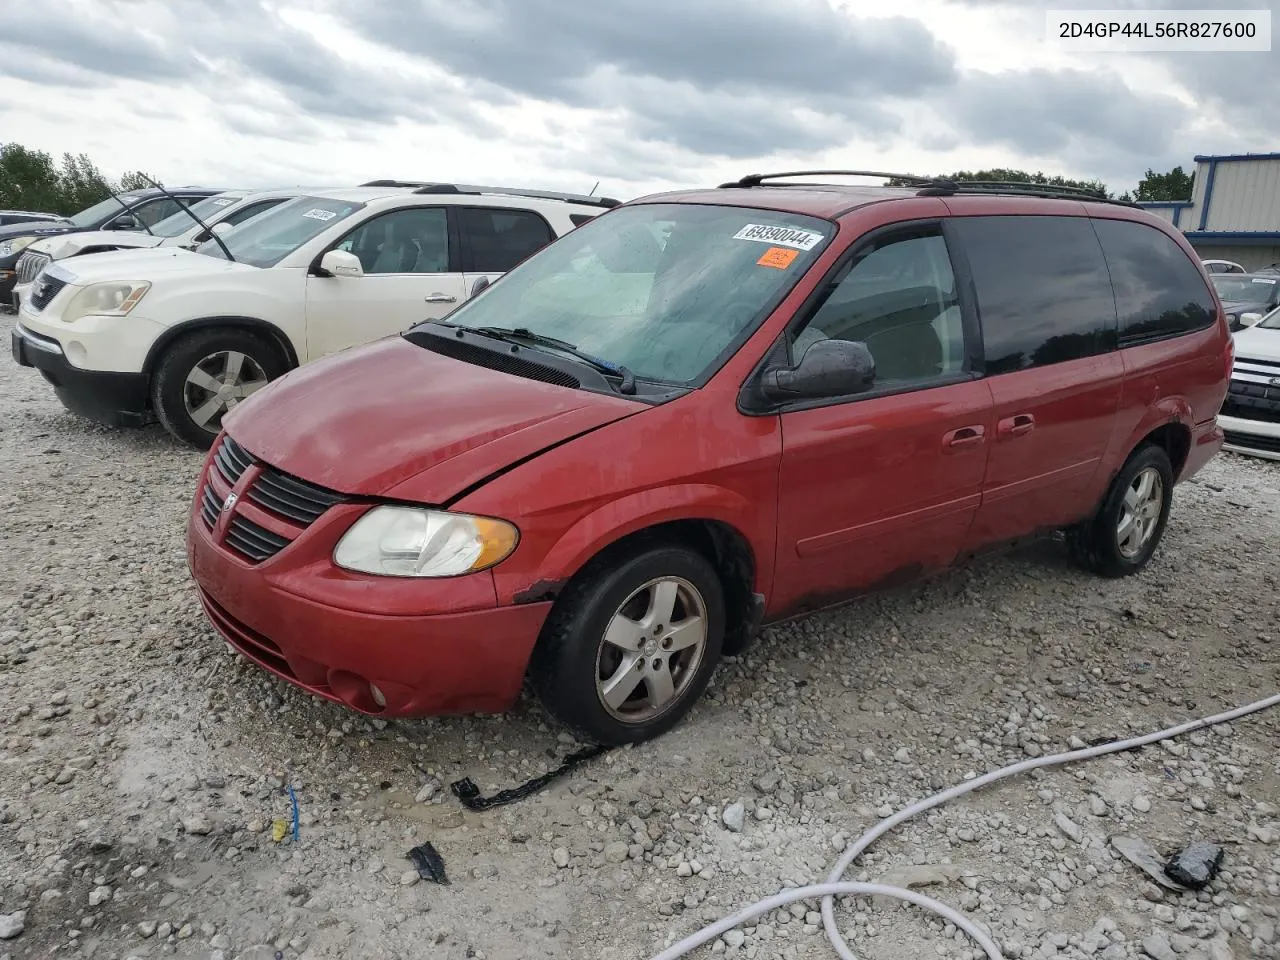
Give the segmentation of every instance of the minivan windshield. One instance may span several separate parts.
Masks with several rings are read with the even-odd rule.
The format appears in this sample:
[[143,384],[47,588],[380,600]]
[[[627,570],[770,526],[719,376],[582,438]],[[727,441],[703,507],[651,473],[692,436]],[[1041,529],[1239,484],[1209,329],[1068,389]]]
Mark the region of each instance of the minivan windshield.
[[117,214],[124,212],[126,207],[130,206],[141,196],[137,194],[120,194],[117,198],[109,198],[79,212],[68,218],[73,225],[82,229],[100,226]]
[[[263,268],[273,266],[289,254],[325,230],[348,217],[363,207],[364,203],[303,196],[292,200],[247,221],[221,238],[236,261]],[[211,239],[196,247],[197,253],[224,259],[225,254],[215,239]]]
[[728,206],[683,204],[645,204],[618,208],[574,230],[542,250],[447,317],[447,322],[460,327],[518,329],[540,337],[562,340],[595,357],[628,368],[637,378],[683,384],[696,382],[720,364],[792,288],[824,248],[836,228],[831,222],[804,215]]
[[244,199],[238,195],[223,194],[206,198],[194,203],[187,200],[181,201],[192,213],[180,210],[151,227],[151,234],[157,237],[170,238],[179,236],[199,226],[191,213],[208,224],[229,207]]
[[1226,274],[1219,274],[1210,276],[1221,300],[1243,302],[1267,302],[1277,293],[1277,285],[1280,278],[1263,278]]

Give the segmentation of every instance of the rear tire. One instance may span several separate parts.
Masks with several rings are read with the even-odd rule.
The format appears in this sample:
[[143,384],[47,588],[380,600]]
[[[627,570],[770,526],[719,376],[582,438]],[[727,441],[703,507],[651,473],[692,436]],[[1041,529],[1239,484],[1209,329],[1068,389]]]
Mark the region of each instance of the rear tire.
[[159,420],[173,436],[196,447],[208,449],[219,432],[223,415],[249,395],[286,371],[286,364],[275,347],[260,335],[236,328],[215,328],[195,332],[180,338],[166,349],[155,368],[152,384],[152,406]]
[[606,557],[593,562],[561,595],[546,623],[531,662],[530,679],[539,698],[554,716],[595,742],[612,746],[643,741],[664,733],[680,721],[705,690],[719,658],[726,628],[723,588],[714,568],[700,553],[681,545],[656,545],[633,555]]
[[1162,448],[1148,444],[1136,449],[1114,479],[1096,515],[1067,534],[1072,557],[1080,566],[1100,576],[1115,578],[1131,575],[1145,567],[1161,541],[1169,517],[1174,483],[1173,470],[1167,454]]

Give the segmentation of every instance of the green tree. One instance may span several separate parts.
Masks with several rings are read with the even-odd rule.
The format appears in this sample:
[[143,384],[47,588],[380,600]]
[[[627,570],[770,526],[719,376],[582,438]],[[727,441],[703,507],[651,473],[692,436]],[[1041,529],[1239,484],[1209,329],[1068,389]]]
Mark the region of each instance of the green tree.
[[[1111,196],[1105,184],[1099,180],[1079,180],[1037,172],[1033,173],[1020,170],[1004,168],[995,168],[986,170],[970,171],[959,171],[941,176],[954,181],[993,181],[1019,183],[1085,189],[1105,197]],[[891,179],[887,184],[893,186],[907,186],[906,181]]]
[[113,187],[86,154],[73,155],[68,153],[64,154],[60,176],[63,209],[58,212],[73,213],[97,203],[109,197],[113,191]]
[[1192,197],[1194,177],[1194,172],[1187,174],[1180,165],[1166,173],[1158,174],[1149,168],[1138,184],[1133,198],[1140,201],[1190,201]]
[[122,175],[117,189],[123,192],[147,189],[153,186],[153,182],[163,184],[160,180],[151,176],[143,171],[127,171]]
[[0,144],[0,208],[63,213],[61,185],[58,172],[50,155],[40,151],[30,150],[17,143]]

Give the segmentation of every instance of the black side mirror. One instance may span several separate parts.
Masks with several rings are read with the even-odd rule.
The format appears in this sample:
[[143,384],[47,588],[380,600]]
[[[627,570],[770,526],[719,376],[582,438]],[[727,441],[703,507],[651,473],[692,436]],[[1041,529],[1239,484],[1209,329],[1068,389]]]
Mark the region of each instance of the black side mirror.
[[802,399],[814,399],[852,395],[868,390],[875,380],[875,360],[865,343],[834,339],[811,343],[796,367],[766,371],[762,380],[762,392],[771,401],[780,402]]
[[114,220],[111,225],[111,229],[118,230],[134,230],[138,228],[138,222],[135,217],[129,214],[122,214]]

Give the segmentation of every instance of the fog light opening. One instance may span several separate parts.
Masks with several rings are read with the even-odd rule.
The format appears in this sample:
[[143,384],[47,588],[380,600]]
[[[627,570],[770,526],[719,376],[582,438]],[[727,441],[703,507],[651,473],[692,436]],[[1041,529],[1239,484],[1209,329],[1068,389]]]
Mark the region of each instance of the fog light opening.
[[372,681],[369,685],[369,691],[372,698],[379,708],[386,708],[386,699],[384,694]]

